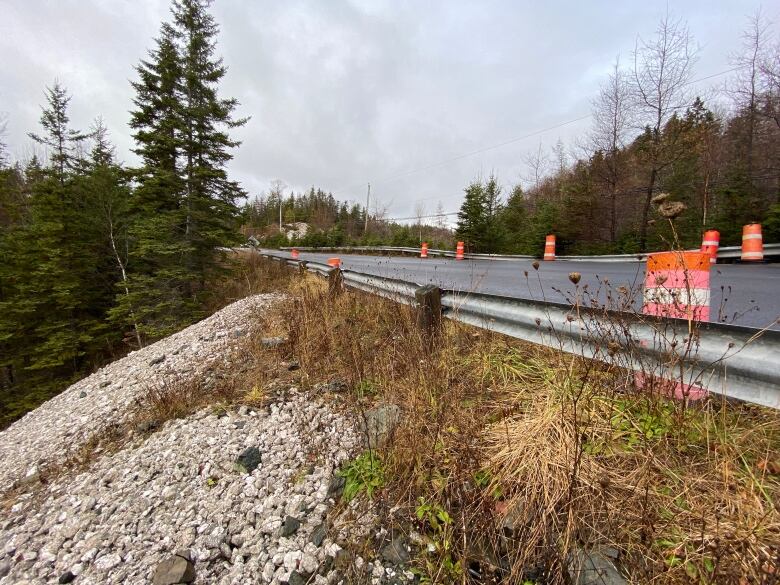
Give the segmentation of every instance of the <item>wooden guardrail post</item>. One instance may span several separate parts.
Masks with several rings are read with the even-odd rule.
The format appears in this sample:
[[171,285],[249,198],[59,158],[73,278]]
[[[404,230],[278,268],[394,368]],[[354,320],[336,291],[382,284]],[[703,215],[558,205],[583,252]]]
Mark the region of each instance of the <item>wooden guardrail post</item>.
[[343,285],[343,279],[340,268],[335,267],[328,273],[329,293],[331,296],[335,296],[339,295],[342,291]]
[[425,335],[430,339],[435,338],[439,333],[441,326],[441,289],[434,285],[428,285],[418,288],[415,292],[415,298],[417,306],[417,323]]
[[299,272],[302,277],[306,272],[307,270],[307,265],[308,261],[304,260],[300,260],[298,264]]

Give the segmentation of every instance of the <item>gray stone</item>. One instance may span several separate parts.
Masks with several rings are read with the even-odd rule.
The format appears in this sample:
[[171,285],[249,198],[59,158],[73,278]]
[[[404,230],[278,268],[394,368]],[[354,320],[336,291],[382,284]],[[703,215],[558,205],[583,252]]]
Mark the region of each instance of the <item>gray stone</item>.
[[60,584],[67,584],[72,582],[76,579],[76,575],[69,570],[60,575],[58,582]]
[[328,497],[339,498],[343,492],[345,486],[346,480],[342,475],[334,474],[329,484],[327,493]]
[[568,570],[572,585],[627,585],[627,582],[606,555],[596,551],[586,551],[582,549],[577,549],[569,556]]
[[141,433],[150,432],[156,429],[159,425],[159,421],[151,419],[153,420],[146,420],[139,422],[136,426],[136,431]]
[[288,580],[288,585],[306,585],[307,579],[297,571],[292,571]]
[[287,337],[270,337],[268,338],[261,338],[260,342],[263,348],[274,348],[278,347],[287,342]]
[[189,561],[179,556],[172,556],[160,562],[157,566],[154,573],[152,581],[152,585],[174,585],[182,583],[192,583],[195,579],[195,572],[194,565]]
[[236,458],[235,467],[240,471],[246,473],[251,473],[261,464],[261,453],[257,447],[248,447]]
[[111,383],[111,381],[110,380],[106,380],[100,383],[100,388],[104,388],[110,385]]
[[79,398],[83,398],[87,397],[87,393],[85,391],[81,391],[79,395]]
[[9,562],[5,561],[1,562],[0,563],[0,579],[4,577],[10,572],[11,566]]
[[285,537],[291,536],[297,532],[301,524],[299,520],[293,517],[288,515],[285,519],[281,527],[280,532],[280,536]]
[[325,538],[327,534],[327,529],[326,524],[322,523],[315,528],[311,535],[310,540],[315,546],[320,547]]
[[286,364],[286,367],[288,371],[295,371],[301,368],[299,362],[295,361],[291,361]]
[[157,365],[161,363],[166,360],[166,356],[165,354],[161,354],[161,355],[156,357],[149,361],[149,366],[152,366]]
[[390,438],[401,417],[401,410],[399,406],[392,404],[381,404],[365,412],[365,418],[361,422],[361,430],[366,436],[369,448],[374,449],[384,447]]
[[381,549],[380,554],[383,560],[394,565],[397,565],[407,563],[410,559],[408,544],[405,537],[401,536],[397,536],[389,543]]
[[243,429],[245,426],[246,425],[246,421],[240,420],[234,422],[234,427],[237,429]]

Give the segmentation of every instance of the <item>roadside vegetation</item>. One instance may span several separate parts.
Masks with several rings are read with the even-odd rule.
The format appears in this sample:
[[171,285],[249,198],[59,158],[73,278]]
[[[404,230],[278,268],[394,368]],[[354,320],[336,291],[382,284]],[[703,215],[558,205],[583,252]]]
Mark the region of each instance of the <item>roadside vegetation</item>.
[[[423,543],[416,547],[411,564],[424,583],[567,583],[567,568],[581,551],[602,551],[634,583],[770,583],[777,578],[780,541],[780,419],[775,411],[714,397],[698,402],[672,400],[657,391],[637,392],[633,376],[620,369],[519,342],[497,334],[448,322],[433,343],[417,327],[414,309],[352,291],[333,296],[323,281],[308,275],[288,282],[290,300],[265,322],[285,334],[289,342],[272,351],[300,365],[300,385],[346,384],[357,421],[371,407],[380,403],[400,405],[403,416],[386,446],[361,454],[341,472],[350,487],[348,498],[374,502],[387,529],[422,535]],[[353,545],[365,555],[365,541]]]

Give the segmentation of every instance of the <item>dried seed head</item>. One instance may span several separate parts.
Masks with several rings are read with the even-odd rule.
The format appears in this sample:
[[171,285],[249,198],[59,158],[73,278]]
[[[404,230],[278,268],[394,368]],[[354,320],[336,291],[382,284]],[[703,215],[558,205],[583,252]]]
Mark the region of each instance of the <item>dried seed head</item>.
[[658,210],[659,214],[665,218],[670,219],[674,219],[684,212],[688,208],[685,204],[681,202],[671,201],[665,201],[659,206]]
[[656,204],[654,205],[659,205],[668,199],[671,195],[668,193],[663,192],[658,194],[651,199],[651,203]]
[[568,276],[569,280],[574,284],[578,284],[581,279],[581,274],[577,272],[570,272]]
[[627,287],[623,285],[621,285],[617,287],[617,291],[621,294],[627,296],[629,293],[629,291]]
[[667,278],[668,280],[668,275],[664,274],[659,274],[655,275],[655,283],[660,286],[661,285],[666,282]]
[[540,265],[538,261],[534,261],[532,264],[532,267],[536,270],[538,270]]

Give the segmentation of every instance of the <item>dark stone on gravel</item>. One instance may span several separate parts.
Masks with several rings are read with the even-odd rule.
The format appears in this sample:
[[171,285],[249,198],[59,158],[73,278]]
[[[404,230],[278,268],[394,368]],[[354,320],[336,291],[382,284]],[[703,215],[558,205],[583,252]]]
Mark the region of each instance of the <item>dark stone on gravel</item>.
[[310,540],[315,546],[320,547],[325,538],[327,534],[327,529],[326,524],[322,523],[315,528],[311,535]]
[[327,496],[337,498],[341,496],[345,487],[346,479],[340,475],[336,474],[332,478],[329,484],[328,489]]
[[85,391],[81,391],[79,395],[79,398],[83,398],[87,397],[87,393]]
[[73,582],[76,578],[76,575],[69,570],[60,575],[58,582],[60,584],[65,584]]
[[5,562],[0,562],[0,579],[4,577],[9,573],[11,568],[10,563],[3,561]]
[[249,447],[240,454],[236,460],[235,467],[240,471],[247,473],[251,473],[261,464],[261,453],[257,447]]
[[394,565],[398,565],[406,563],[410,560],[410,556],[407,542],[405,537],[399,536],[393,539],[390,543],[386,545],[381,549],[380,554],[383,560]]
[[156,357],[149,361],[149,365],[152,366],[157,365],[161,363],[166,360],[166,356],[167,355],[163,354],[161,355]]
[[613,563],[609,560],[608,556],[597,551],[587,551],[583,549],[577,549],[569,556],[568,570],[572,585],[624,585],[628,583],[619,572]]
[[291,536],[297,532],[300,527],[301,523],[298,519],[288,515],[285,519],[282,525],[280,532],[280,536],[285,537]]
[[325,575],[329,574],[334,564],[335,560],[334,556],[327,555],[319,567],[318,572],[319,575]]
[[136,432],[149,432],[155,430],[159,426],[159,422],[155,420],[147,420],[139,422],[136,426]]
[[288,585],[304,585],[307,583],[307,579],[297,571],[292,571],[288,580]]
[[104,388],[110,385],[111,383],[111,381],[110,380],[106,380],[100,383],[100,388]]
[[152,581],[152,585],[174,585],[182,583],[192,583],[195,579],[195,570],[193,564],[188,560],[179,556],[173,556],[164,560],[158,564],[155,570]]
[[235,421],[234,423],[234,427],[237,429],[242,429],[246,425],[246,421]]
[[299,369],[300,369],[300,364],[296,361],[292,361],[286,364],[288,365],[286,366],[288,371],[295,371]]

